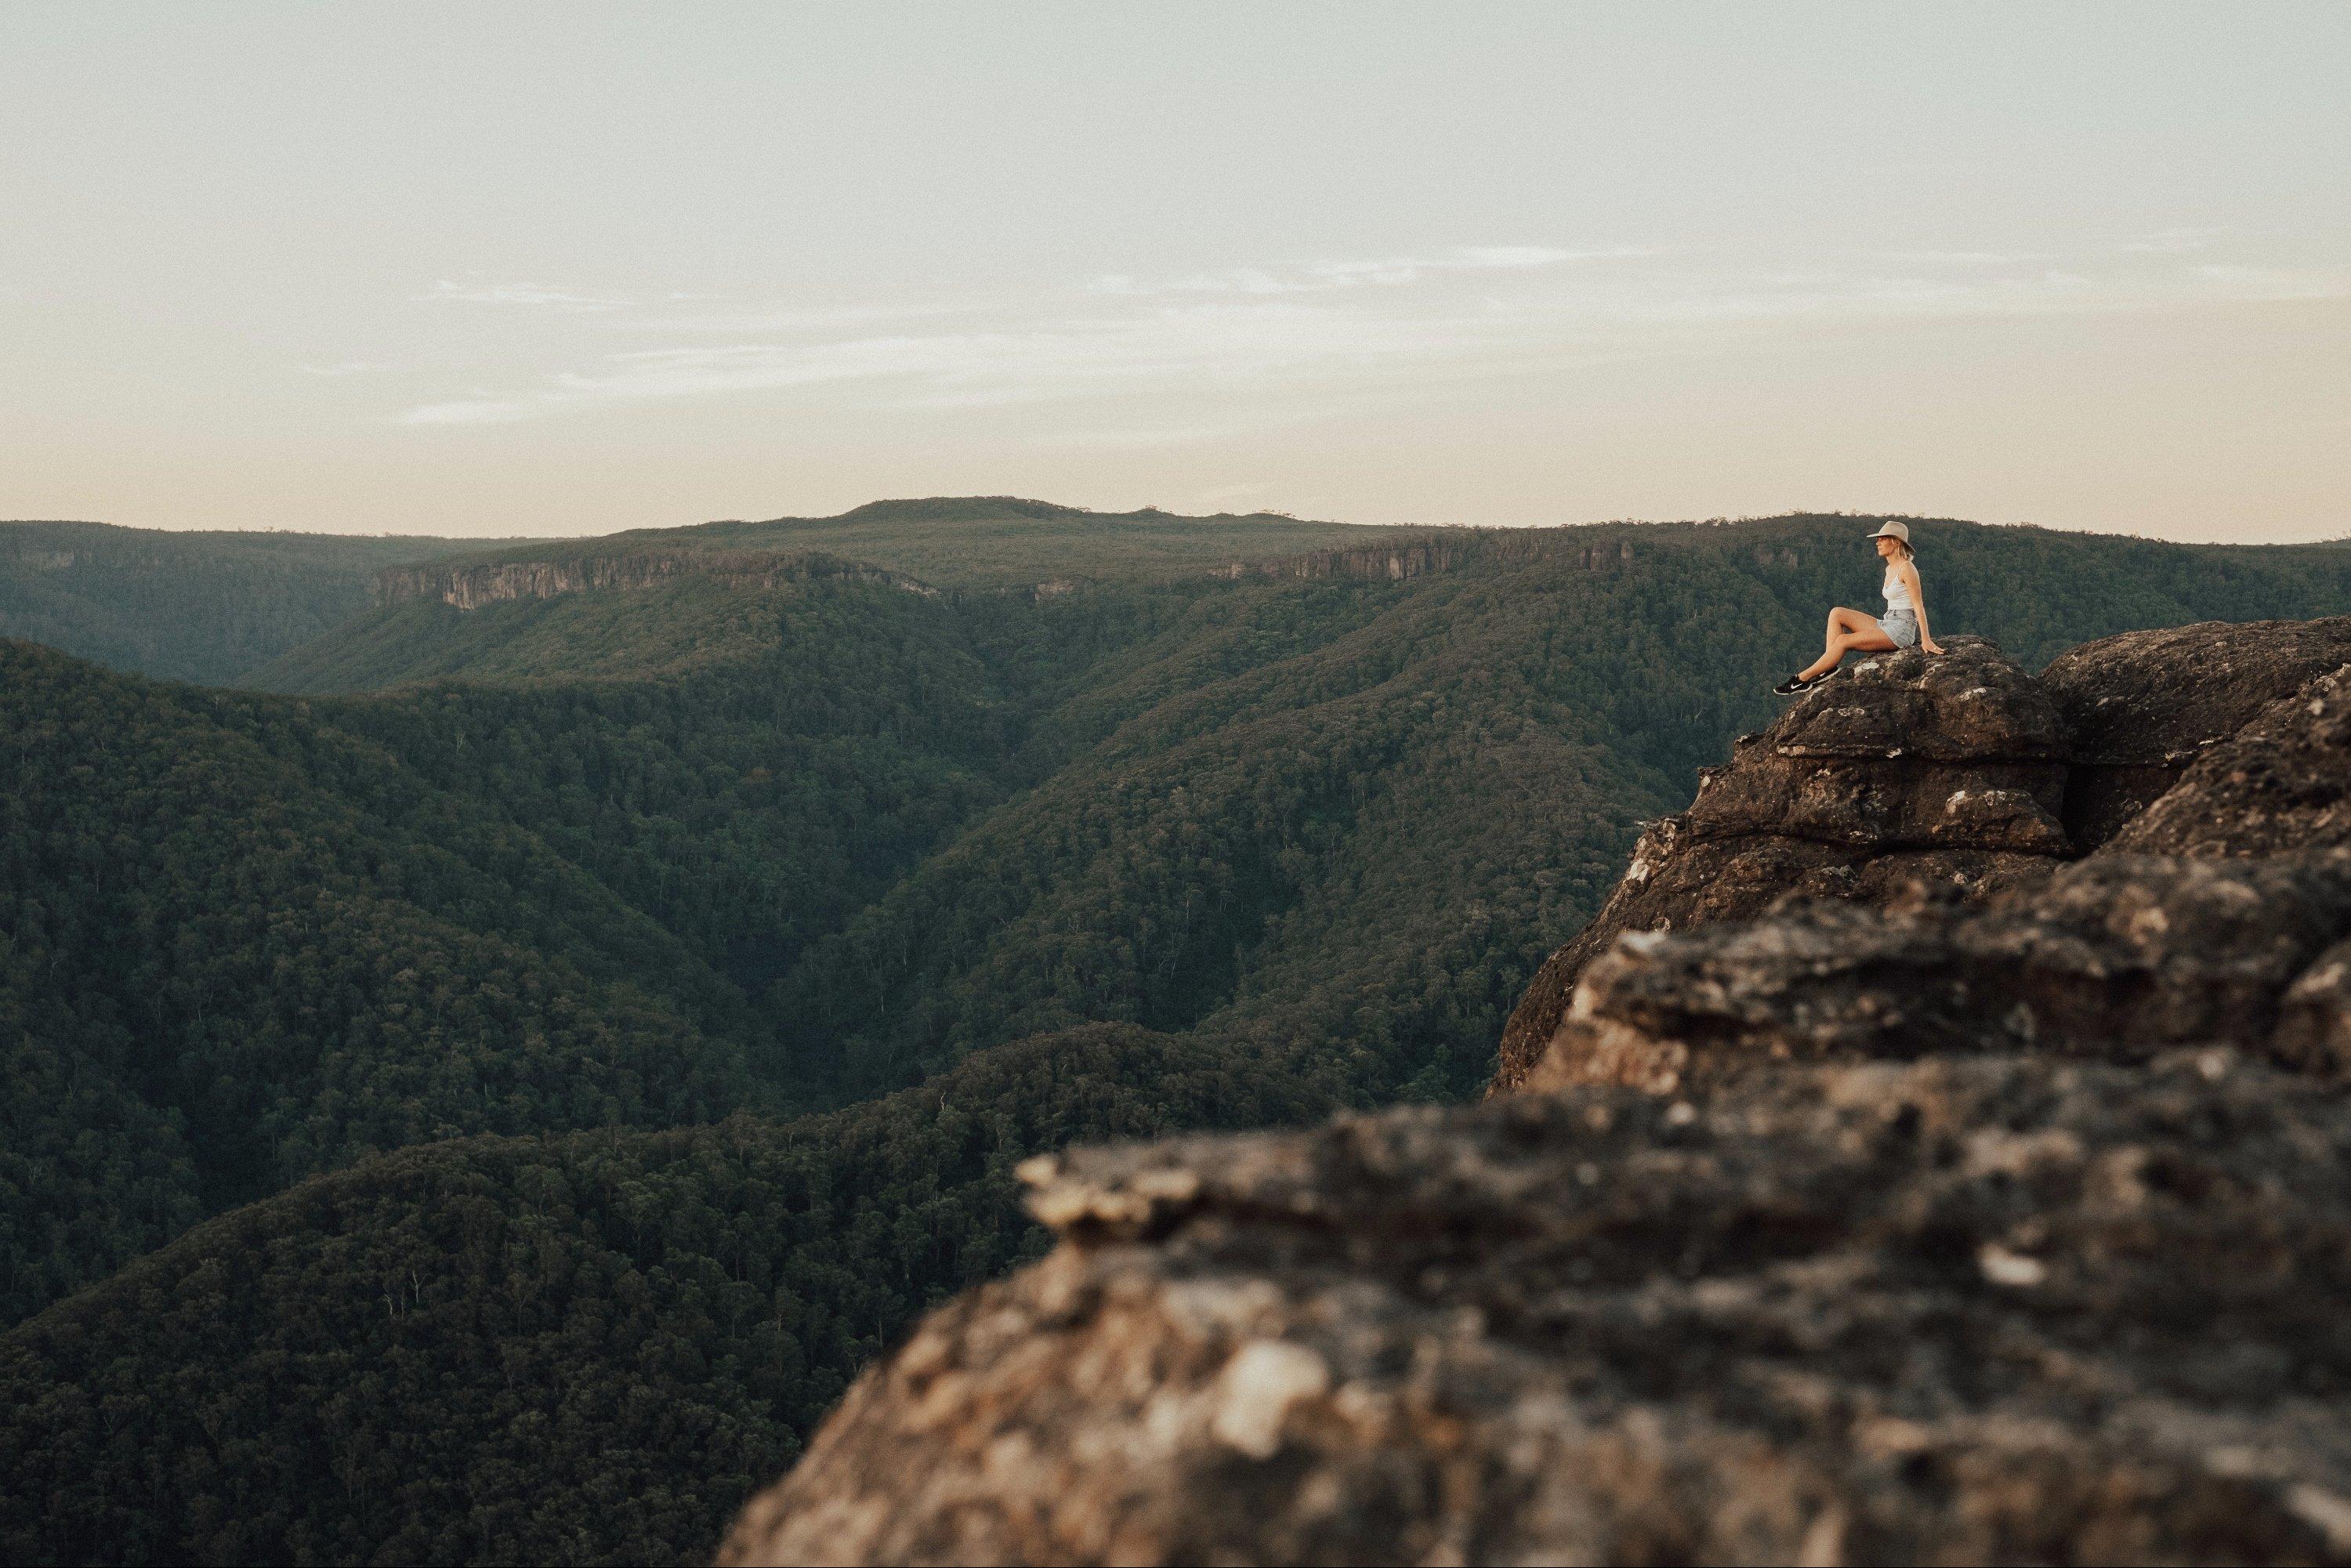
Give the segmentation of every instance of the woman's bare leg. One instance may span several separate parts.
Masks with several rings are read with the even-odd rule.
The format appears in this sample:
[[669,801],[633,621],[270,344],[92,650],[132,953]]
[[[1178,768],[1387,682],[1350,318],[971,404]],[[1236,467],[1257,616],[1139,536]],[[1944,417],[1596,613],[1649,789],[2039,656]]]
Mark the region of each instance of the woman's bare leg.
[[1836,667],[1848,651],[1876,652],[1895,650],[1897,646],[1884,632],[1876,619],[1857,611],[1840,606],[1831,612],[1828,618],[1824,651],[1821,657],[1799,674],[1799,679],[1810,681]]

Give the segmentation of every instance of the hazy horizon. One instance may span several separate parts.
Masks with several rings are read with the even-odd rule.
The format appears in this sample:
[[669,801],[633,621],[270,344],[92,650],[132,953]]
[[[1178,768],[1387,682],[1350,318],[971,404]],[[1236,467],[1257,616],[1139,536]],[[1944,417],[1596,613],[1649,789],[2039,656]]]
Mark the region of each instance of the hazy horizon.
[[2228,543],[2339,539],[2351,533],[2351,116],[2341,112],[2351,6],[1625,6],[1199,5],[1155,13],[1036,4],[909,12],[716,5],[195,8],[37,3],[17,5],[0,72],[0,198],[16,221],[0,262],[0,515],[150,527],[517,538],[835,513],[879,497],[1016,494],[1105,511],[1280,512],[1363,524],[1530,526],[1827,511],[1934,516]]
[[[1230,515],[1237,522],[1269,516],[1339,527],[1456,528],[1557,528],[1660,526],[1697,523],[1729,526],[1781,520],[1790,517],[1851,516],[1857,521],[1883,517],[1975,526],[2038,528],[2096,537],[2141,538],[2162,543],[2256,545],[2351,545],[2351,532],[2303,539],[2263,539],[2147,535],[2126,529],[2060,528],[2029,521],[2005,524],[1980,519],[1849,508],[1794,508],[1780,512],[1698,517],[1598,517],[1522,524],[1370,522],[1344,517],[1313,517],[1281,512],[1238,512],[1170,515],[1196,517]],[[613,528],[576,533],[442,535],[426,528],[354,528],[193,526],[157,527],[155,531],[332,535],[359,538],[437,538],[462,544],[496,544],[539,538],[553,543],[592,539],[646,529],[777,521],[828,521],[866,506],[904,501],[998,498],[1053,502],[1050,497],[886,497],[829,513],[786,512],[658,524],[624,523]],[[152,525],[111,524],[104,518],[0,518],[0,527],[83,526],[141,528]],[[1102,517],[1132,516],[1128,509],[1079,508]]]

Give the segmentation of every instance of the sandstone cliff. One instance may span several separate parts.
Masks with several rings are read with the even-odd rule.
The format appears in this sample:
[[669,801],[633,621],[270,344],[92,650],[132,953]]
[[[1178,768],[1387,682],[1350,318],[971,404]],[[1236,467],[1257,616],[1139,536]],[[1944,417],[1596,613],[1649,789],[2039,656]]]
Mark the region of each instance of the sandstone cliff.
[[378,574],[371,586],[374,601],[381,605],[434,599],[465,611],[509,601],[549,598],[582,590],[636,590],[690,576],[730,586],[771,589],[789,582],[831,579],[883,584],[929,596],[937,591],[909,578],[856,562],[808,553],[688,551],[652,551],[471,565],[457,563],[390,569]]
[[[1472,562],[1520,562],[1563,558],[1584,569],[1596,571],[1623,566],[1635,559],[1635,546],[1627,539],[1588,544],[1571,543],[1540,530],[1461,530],[1454,535],[1405,544],[1316,550],[1268,560],[1235,561],[1211,570],[1210,575],[1233,580],[1258,577],[1319,580],[1356,578],[1402,580],[1456,569]],[[1785,557],[1792,565],[1795,554],[1788,550]]]
[[2035,681],[1980,642],[1868,662],[1742,742],[1687,811],[1655,827],[1593,926],[1553,957],[1512,1023],[1508,1092],[1476,1108],[1346,1118],[1316,1131],[1078,1153],[1023,1169],[1059,1247],[1039,1265],[948,1305],[858,1384],[791,1474],[746,1509],[724,1562],[2351,1561],[2351,622],[2140,633],[2076,651]]

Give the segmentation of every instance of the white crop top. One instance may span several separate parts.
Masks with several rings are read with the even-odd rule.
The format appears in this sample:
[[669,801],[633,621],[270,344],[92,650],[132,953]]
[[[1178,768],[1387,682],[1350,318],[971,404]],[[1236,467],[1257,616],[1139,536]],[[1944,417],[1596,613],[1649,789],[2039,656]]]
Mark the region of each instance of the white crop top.
[[1893,566],[1888,566],[1883,583],[1883,591],[1888,613],[1907,612],[1915,614],[1916,606],[1908,588],[1900,579]]

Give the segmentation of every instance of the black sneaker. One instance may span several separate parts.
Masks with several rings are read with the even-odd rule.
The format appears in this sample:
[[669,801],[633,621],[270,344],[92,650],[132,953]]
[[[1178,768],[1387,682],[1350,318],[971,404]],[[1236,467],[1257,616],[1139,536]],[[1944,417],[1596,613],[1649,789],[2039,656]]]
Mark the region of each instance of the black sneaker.
[[1841,667],[1827,671],[1809,681],[1792,675],[1771,688],[1774,694],[1785,696],[1792,695],[1819,687],[1836,678]]

